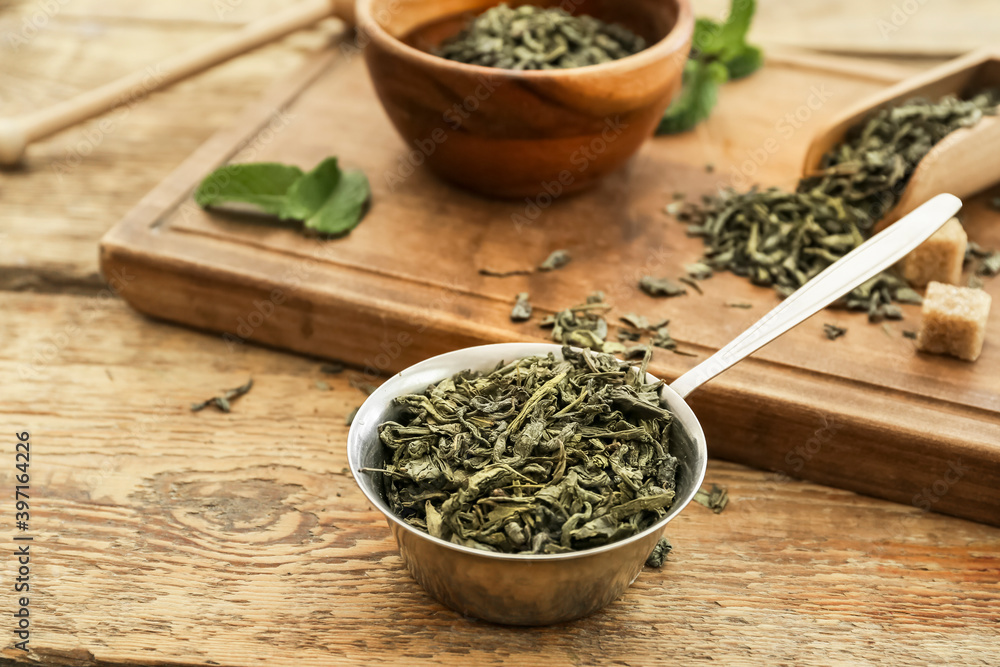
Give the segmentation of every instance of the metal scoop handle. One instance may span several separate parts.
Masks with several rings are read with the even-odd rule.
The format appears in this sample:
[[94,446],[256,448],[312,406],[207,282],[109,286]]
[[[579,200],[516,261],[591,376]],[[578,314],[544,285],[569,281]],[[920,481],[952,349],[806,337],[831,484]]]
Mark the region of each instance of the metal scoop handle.
[[963,203],[951,194],[941,194],[931,199],[884,231],[876,235],[817,275],[730,343],[706,360],[674,381],[670,387],[682,397],[783,334],[845,294],[894,264],[922,243],[958,212]]

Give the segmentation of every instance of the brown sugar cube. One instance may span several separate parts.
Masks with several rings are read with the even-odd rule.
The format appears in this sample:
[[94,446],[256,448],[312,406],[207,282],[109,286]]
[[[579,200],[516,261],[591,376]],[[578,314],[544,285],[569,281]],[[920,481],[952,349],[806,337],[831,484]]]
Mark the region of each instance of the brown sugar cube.
[[968,239],[966,232],[957,218],[952,218],[933,235],[904,258],[901,263],[901,274],[914,287],[923,287],[933,281],[951,284],[960,284],[963,262],[965,257]]
[[991,296],[983,290],[932,282],[928,285],[922,308],[923,321],[917,339],[917,347],[922,351],[939,354],[947,354],[969,361],[976,361],[982,350],[991,302]]

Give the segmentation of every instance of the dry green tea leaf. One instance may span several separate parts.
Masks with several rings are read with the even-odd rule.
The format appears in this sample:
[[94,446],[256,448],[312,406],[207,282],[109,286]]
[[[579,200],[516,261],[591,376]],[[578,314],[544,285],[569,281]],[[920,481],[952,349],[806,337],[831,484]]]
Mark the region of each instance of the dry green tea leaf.
[[686,289],[668,278],[657,278],[650,276],[645,276],[640,281],[639,285],[641,290],[649,295],[655,297],[673,297],[683,295],[687,293]]
[[847,333],[847,328],[828,323],[823,325],[823,330],[826,337],[830,340],[835,340]]
[[647,566],[660,569],[666,560],[668,555],[672,549],[670,542],[665,537],[659,539],[650,555],[645,562]]
[[713,483],[711,489],[707,492],[703,489],[698,491],[693,498],[694,501],[710,509],[717,514],[722,512],[728,504],[728,490]]
[[563,361],[552,355],[525,358],[498,365],[492,372],[463,372],[428,387],[423,393],[398,397],[393,404],[401,411],[397,419],[379,424],[378,433],[386,455],[384,469],[363,471],[381,474],[387,501],[397,516],[413,526],[451,542],[483,550],[510,553],[561,553],[604,545],[637,534],[663,517],[674,501],[677,459],[670,454],[671,413],[658,400],[662,382],[646,383],[647,354],[637,367],[605,354],[563,348]]
[[569,252],[565,250],[557,250],[552,252],[549,256],[538,268],[541,271],[549,271],[556,270],[565,266],[571,261],[571,256]]
[[350,426],[352,425],[354,419],[361,408],[361,406],[356,406],[345,418],[345,425]]
[[[956,129],[973,126],[986,114],[995,114],[1000,92],[991,89],[964,101],[948,96],[934,103],[912,99],[896,107],[882,109],[852,131],[824,157],[819,172],[801,180],[794,194],[774,188],[740,193],[729,191],[707,200],[702,206],[690,205],[677,216],[688,224],[688,235],[703,237],[707,248],[703,263],[716,270],[728,270],[759,285],[771,286],[784,298],[862,243],[879,219],[897,203],[916,165],[942,139]],[[920,304],[921,298],[899,276],[887,271],[875,277],[839,301],[838,305],[868,313],[871,322],[902,318],[902,312],[892,302]],[[1000,272],[1000,255],[994,260],[983,259],[977,271]],[[970,243],[968,258],[982,257],[980,248]]]
[[246,384],[240,386],[226,391],[220,396],[213,397],[201,402],[192,404],[190,408],[192,412],[198,412],[213,404],[219,410],[228,414],[231,410],[231,402],[249,392],[253,385],[253,381],[251,377]]
[[528,275],[533,273],[533,270],[529,269],[498,270],[486,267],[479,269],[479,273],[484,276],[502,278],[520,275]]
[[515,303],[510,315],[511,320],[515,322],[522,322],[530,319],[532,312],[532,306],[530,302],[530,296],[528,292],[518,293]]
[[605,63],[637,53],[646,47],[645,41],[621,25],[609,24],[587,15],[573,15],[558,7],[543,8],[532,5],[523,5],[513,8],[504,3],[487,10],[475,18],[458,34],[442,43],[435,54],[454,61],[483,66],[517,70],[564,69]]

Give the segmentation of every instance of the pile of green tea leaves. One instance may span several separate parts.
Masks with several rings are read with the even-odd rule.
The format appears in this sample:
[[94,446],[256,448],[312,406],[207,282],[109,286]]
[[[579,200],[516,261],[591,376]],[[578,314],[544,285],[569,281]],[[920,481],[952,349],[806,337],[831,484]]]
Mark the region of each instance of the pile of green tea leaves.
[[323,236],[344,236],[358,225],[367,211],[371,195],[368,179],[360,170],[341,170],[335,157],[325,159],[311,171],[306,173],[296,166],[270,162],[233,164],[217,169],[202,181],[194,195],[196,203],[204,207],[230,207],[234,204],[256,212],[276,216],[280,219],[302,221],[305,230]]
[[848,134],[846,138],[823,157],[819,172],[800,181],[797,191],[838,198],[850,209],[859,229],[866,234],[899,201],[916,166],[936,144],[958,129],[975,126],[985,115],[996,115],[1000,96],[1000,90],[987,90],[966,100],[950,95],[933,102],[919,98],[911,99],[898,106],[882,109]]
[[550,355],[529,357],[501,364],[489,373],[465,371],[429,387],[424,393],[398,397],[393,403],[402,411],[398,420],[383,423],[377,428],[387,459],[384,469],[364,471],[382,474],[388,503],[399,518],[435,537],[482,550],[507,553],[555,554],[590,548],[621,540],[644,530],[663,517],[674,502],[677,459],[669,453],[672,414],[660,405],[658,393],[663,382],[646,383],[647,355],[637,367],[617,360],[612,355],[563,348],[564,361]]
[[[998,94],[994,90],[964,101],[949,97],[933,103],[917,99],[878,112],[824,157],[822,173],[801,180],[795,193],[774,188],[738,193],[730,190],[697,204],[686,204],[676,217],[688,224],[688,234],[704,238],[706,249],[703,263],[716,270],[727,270],[750,279],[755,284],[774,287],[780,295],[787,296],[865,241],[880,218],[897,202],[918,163],[937,143],[955,129],[972,126],[987,114],[995,114]],[[903,313],[894,303],[920,303],[921,298],[902,278],[891,272],[885,272],[862,284],[838,303],[850,309],[866,311],[873,322],[902,318]]]
[[513,8],[504,3],[489,9],[474,19],[464,30],[442,44],[435,55],[463,63],[514,70],[542,70],[574,68],[605,63],[632,55],[646,48],[645,41],[621,25],[607,23],[586,15],[575,16],[558,7],[544,8],[529,4]]
[[691,55],[685,66],[681,93],[667,110],[656,131],[658,135],[686,132],[708,118],[717,102],[719,86],[727,81],[741,79],[758,70],[763,64],[763,55],[760,49],[745,42],[755,10],[755,0],[732,0],[728,19],[722,23],[706,18],[698,18],[695,25]]

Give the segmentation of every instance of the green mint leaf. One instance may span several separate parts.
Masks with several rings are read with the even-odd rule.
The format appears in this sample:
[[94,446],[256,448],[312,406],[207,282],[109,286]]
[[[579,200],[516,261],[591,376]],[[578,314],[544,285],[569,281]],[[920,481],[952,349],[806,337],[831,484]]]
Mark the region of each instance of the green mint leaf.
[[732,0],[729,15],[717,37],[721,47],[720,53],[723,60],[728,60],[742,52],[746,46],[746,39],[755,10],[756,6],[755,0]]
[[195,200],[200,206],[207,207],[232,202],[248,204],[256,207],[265,213],[277,215],[282,209],[287,191],[304,173],[297,167],[275,163],[230,164],[215,170],[202,181],[194,195]]
[[360,223],[366,212],[371,193],[367,177],[359,169],[342,172],[335,187],[322,207],[305,221],[305,227],[327,236],[340,236],[348,233]]
[[341,174],[336,157],[331,157],[324,160],[312,170],[301,177],[287,190],[286,199],[283,207],[279,214],[282,219],[308,220],[323,207],[337,187]]
[[667,110],[656,131],[657,135],[681,133],[690,130],[702,121],[708,118],[717,101],[719,84],[725,82],[728,76],[726,68],[720,63],[716,62],[705,63],[698,60],[690,60],[685,66],[683,87],[680,95]]
[[741,54],[747,47],[746,38],[755,10],[755,0],[732,0],[729,15],[724,23],[705,18],[697,18],[692,43],[694,57],[716,56],[726,61]]
[[718,44],[717,36],[722,31],[722,26],[719,22],[706,18],[698,18],[696,19],[692,42],[692,57],[696,57],[701,54],[710,55],[717,53],[721,48]]
[[730,80],[740,79],[750,75],[759,69],[763,66],[763,55],[761,50],[757,47],[749,45],[745,45],[743,51],[733,56],[724,62]]

